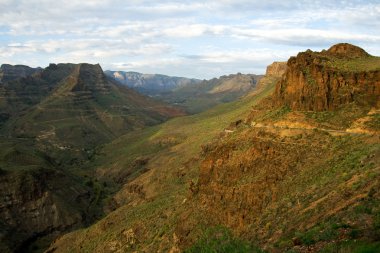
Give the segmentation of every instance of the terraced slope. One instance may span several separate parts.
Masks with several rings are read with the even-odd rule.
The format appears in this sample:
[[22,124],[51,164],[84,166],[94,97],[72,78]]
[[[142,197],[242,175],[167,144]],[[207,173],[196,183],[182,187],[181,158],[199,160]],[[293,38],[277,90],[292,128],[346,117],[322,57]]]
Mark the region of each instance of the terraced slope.
[[100,144],[105,143],[128,131],[149,125],[153,125],[164,121],[171,117],[184,114],[179,110],[143,96],[125,87],[115,84],[104,75],[99,65],[79,64],[60,64],[58,65],[51,65],[37,76],[30,77],[11,82],[4,85],[6,95],[3,99],[2,114],[8,115],[8,119],[4,124],[2,131],[4,135],[9,135],[21,138],[34,138],[40,143],[52,146],[60,150],[77,152],[83,149],[90,149]]

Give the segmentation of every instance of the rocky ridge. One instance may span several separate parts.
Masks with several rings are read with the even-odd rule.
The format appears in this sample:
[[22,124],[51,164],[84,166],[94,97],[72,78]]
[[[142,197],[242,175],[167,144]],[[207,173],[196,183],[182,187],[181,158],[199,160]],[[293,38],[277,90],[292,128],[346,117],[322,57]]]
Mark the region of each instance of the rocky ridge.
[[346,44],[337,44],[326,51],[318,52],[313,52],[310,50],[300,53],[295,57],[291,57],[287,63],[287,70],[283,79],[278,83],[273,99],[277,106],[289,106],[292,110],[313,111],[324,111],[337,109],[339,106],[350,103],[355,102],[363,104],[368,104],[372,106],[378,103],[380,94],[380,69],[365,66],[380,58],[371,56],[362,49],[358,47],[344,43]]

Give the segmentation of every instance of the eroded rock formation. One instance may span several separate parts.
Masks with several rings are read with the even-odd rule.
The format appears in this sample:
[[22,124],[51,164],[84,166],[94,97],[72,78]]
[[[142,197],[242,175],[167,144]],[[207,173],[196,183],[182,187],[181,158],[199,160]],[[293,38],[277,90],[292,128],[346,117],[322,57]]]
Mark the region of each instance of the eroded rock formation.
[[308,51],[300,53],[295,57],[291,57],[287,63],[288,68],[281,81],[278,81],[274,95],[274,103],[279,106],[289,106],[292,110],[317,111],[334,110],[341,105],[353,102],[363,103],[372,105],[376,104],[379,99],[380,93],[380,69],[374,67],[370,63],[379,59],[369,55],[361,48],[348,44],[338,44],[326,51],[318,52]]

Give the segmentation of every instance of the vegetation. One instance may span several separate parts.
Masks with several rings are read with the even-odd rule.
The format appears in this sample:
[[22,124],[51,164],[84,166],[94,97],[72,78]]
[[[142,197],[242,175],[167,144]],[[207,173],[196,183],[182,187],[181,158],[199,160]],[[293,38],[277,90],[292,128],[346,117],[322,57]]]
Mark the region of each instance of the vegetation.
[[327,61],[327,65],[333,68],[335,68],[341,71],[355,72],[359,72],[370,71],[380,70],[380,57],[372,56],[364,56],[366,57],[350,58],[352,59],[342,58],[330,57],[328,63]]
[[251,245],[250,243],[234,237],[230,231],[225,228],[221,227],[217,227],[213,228],[207,228],[201,238],[192,246],[188,249],[183,252],[186,253],[261,253],[265,251],[263,251],[256,247]]

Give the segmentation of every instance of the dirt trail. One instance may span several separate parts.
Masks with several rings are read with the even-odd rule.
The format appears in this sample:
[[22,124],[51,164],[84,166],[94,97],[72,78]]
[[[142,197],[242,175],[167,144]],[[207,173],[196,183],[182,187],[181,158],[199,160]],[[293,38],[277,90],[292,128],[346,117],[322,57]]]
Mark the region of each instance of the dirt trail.
[[348,130],[339,130],[320,128],[311,128],[293,127],[277,126],[271,125],[255,124],[257,125],[252,125],[249,127],[256,128],[269,129],[279,131],[284,130],[293,131],[291,130],[298,131],[323,131],[328,132],[333,134],[348,135],[352,135],[371,134],[376,134],[374,133],[369,133],[363,132],[363,133],[347,131]]

